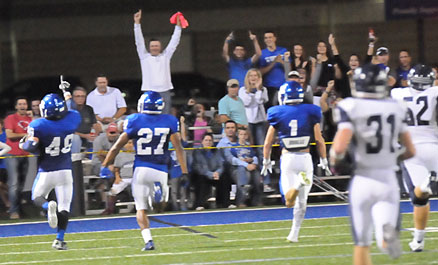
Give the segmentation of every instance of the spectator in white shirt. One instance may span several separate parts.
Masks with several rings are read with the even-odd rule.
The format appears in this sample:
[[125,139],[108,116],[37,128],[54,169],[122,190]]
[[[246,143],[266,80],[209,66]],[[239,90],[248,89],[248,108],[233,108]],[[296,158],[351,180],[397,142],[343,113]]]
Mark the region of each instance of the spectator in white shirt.
[[162,46],[160,41],[156,39],[149,39],[149,51],[146,49],[144,37],[143,36],[140,22],[142,14],[141,9],[138,12],[134,14],[134,25],[135,43],[137,48],[137,52],[140,60],[142,75],[142,83],[141,90],[145,92],[149,90],[159,92],[165,103],[162,113],[165,114],[169,114],[171,106],[171,96],[170,91],[173,87],[171,79],[170,61],[179,43],[182,31],[181,24],[179,17],[177,19],[177,23],[170,41],[165,49],[162,51]]
[[253,68],[249,69],[245,77],[244,85],[239,90],[239,98],[241,98],[244,104],[249,126],[250,134],[252,135],[254,144],[259,145],[263,145],[264,141],[264,137],[266,132],[266,121],[267,119],[264,104],[269,101],[267,89],[262,85],[262,77],[261,72],[257,69]]
[[110,87],[108,85],[108,78],[104,75],[99,75],[96,79],[96,88],[87,95],[86,104],[92,107],[95,114],[98,122],[102,123],[105,130],[107,125],[117,120],[126,112],[127,108],[126,102],[118,88]]

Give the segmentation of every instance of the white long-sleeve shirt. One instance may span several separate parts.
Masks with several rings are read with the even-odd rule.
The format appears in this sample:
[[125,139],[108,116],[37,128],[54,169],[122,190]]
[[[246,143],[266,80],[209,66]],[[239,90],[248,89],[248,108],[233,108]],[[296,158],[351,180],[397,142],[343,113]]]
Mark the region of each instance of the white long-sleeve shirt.
[[137,48],[137,52],[140,60],[142,75],[142,83],[141,90],[144,91],[150,90],[158,92],[164,92],[173,89],[173,86],[171,80],[170,61],[179,43],[182,31],[181,27],[176,25],[170,41],[165,49],[157,56],[153,56],[147,51],[140,24],[134,24],[135,43]]
[[3,156],[8,153],[11,149],[11,147],[5,143],[1,142],[0,143],[0,156]]
[[267,120],[266,113],[264,106],[264,102],[265,103],[269,101],[267,90],[264,86],[262,90],[258,90],[254,93],[247,93],[246,88],[244,87],[240,87],[238,96],[242,99],[244,104],[247,118],[249,123],[257,123],[262,122]]

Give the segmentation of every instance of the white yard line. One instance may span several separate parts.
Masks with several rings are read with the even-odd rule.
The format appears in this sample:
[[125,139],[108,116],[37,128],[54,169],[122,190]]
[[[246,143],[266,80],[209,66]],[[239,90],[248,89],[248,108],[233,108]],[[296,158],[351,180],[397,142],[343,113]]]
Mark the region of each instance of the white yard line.
[[[7,264],[36,264],[41,263],[45,264],[50,263],[77,261],[77,262],[84,261],[111,259],[139,258],[142,257],[165,256],[171,256],[192,255],[212,253],[235,252],[245,251],[264,250],[274,249],[297,248],[320,247],[326,247],[346,245],[353,245],[350,241],[349,243],[340,243],[318,244],[289,244],[286,246],[274,246],[246,248],[234,248],[224,249],[208,250],[194,251],[174,252],[152,253],[136,254],[130,255],[108,256],[92,257],[74,258],[60,259],[48,260],[20,261],[2,262],[0,265]],[[351,254],[338,254],[340,255],[326,256],[312,256],[296,257],[284,258],[284,260],[314,259],[345,257],[351,256]],[[192,263],[195,264],[217,264],[238,263],[246,260],[240,261],[223,261],[207,263]],[[276,261],[277,257],[272,259],[267,259],[253,260],[253,262],[272,261]],[[403,252],[404,255],[417,254],[413,252]],[[372,255],[384,255],[381,253],[372,253]],[[427,252],[438,252],[438,250],[430,250]],[[80,249],[88,251],[94,249]],[[32,254],[36,252],[28,252]],[[105,247],[100,249],[106,249]],[[25,255],[25,252],[21,253]],[[283,258],[279,259],[283,261]]]

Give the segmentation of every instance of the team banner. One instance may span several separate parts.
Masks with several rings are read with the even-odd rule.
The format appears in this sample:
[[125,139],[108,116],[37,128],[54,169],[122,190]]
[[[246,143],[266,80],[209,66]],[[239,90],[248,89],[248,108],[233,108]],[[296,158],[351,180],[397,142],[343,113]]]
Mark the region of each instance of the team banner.
[[411,18],[438,17],[438,0],[385,0],[385,10],[386,20],[396,19]]

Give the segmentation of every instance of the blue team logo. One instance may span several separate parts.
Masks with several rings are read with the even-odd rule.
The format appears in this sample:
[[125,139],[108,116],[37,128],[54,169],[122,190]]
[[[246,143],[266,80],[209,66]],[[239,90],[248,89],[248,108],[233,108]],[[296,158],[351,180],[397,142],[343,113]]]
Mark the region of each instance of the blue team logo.
[[59,119],[63,117],[67,112],[68,111],[66,105],[64,101],[59,95],[55,94],[48,94],[41,100],[40,107],[40,112],[42,117],[49,119]]
[[302,103],[300,102],[302,102],[304,98],[304,94],[303,89],[299,83],[295,81],[288,81],[283,84],[280,88],[280,100],[279,100],[281,105]]
[[164,109],[165,103],[159,93],[154,91],[146,91],[140,98],[138,102],[138,112],[140,113],[153,114],[161,114],[162,110]]

